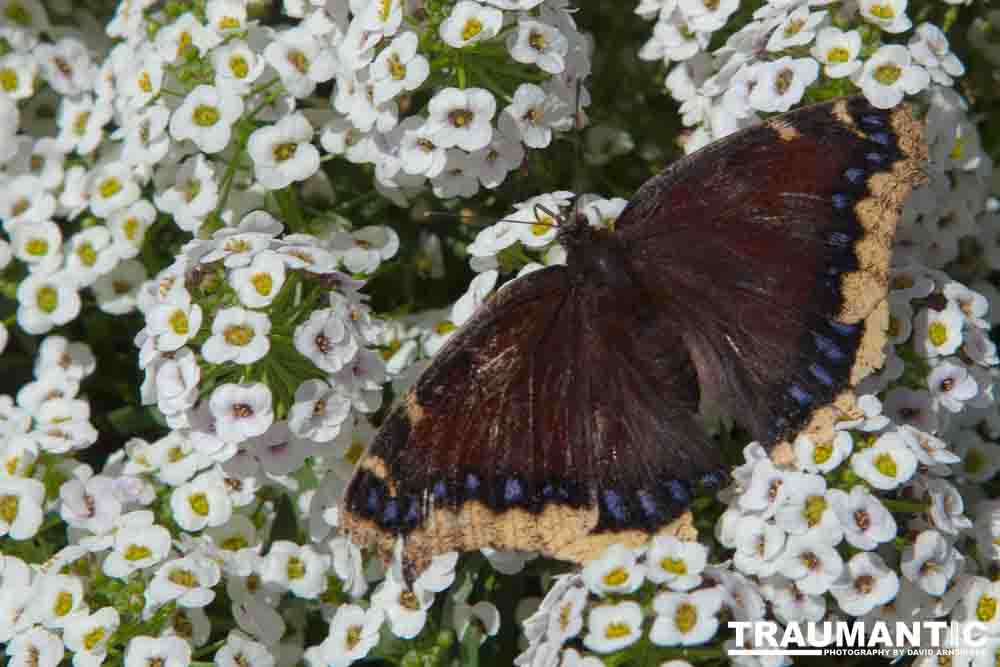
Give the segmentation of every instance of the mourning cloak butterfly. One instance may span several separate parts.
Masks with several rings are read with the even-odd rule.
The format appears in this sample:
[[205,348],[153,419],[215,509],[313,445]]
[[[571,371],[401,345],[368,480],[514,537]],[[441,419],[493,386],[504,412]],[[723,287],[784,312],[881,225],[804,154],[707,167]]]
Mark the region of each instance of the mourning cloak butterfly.
[[881,362],[888,313],[884,299],[894,229],[904,197],[919,180],[926,152],[921,127],[904,108],[879,111],[859,97],[803,108],[733,135],[677,162],[642,186],[610,230],[591,228],[580,217],[565,224],[557,237],[568,251],[568,263],[528,274],[502,289],[447,344],[383,424],[348,485],[340,513],[342,527],[359,543],[389,554],[401,536],[407,576],[423,569],[434,554],[483,548],[538,551],[554,558],[582,562],[597,556],[612,542],[640,547],[653,533],[690,531],[689,502],[696,485],[718,486],[728,475],[718,449],[699,428],[694,417],[701,400],[716,401],[770,449],[803,433],[829,440],[835,420],[855,409],[852,388]]

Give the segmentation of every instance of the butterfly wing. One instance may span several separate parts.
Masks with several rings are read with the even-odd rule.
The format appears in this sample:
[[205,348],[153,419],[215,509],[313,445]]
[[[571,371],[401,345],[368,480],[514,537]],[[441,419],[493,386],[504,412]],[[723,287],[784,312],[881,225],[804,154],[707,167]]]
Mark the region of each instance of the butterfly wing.
[[566,267],[551,267],[527,275],[503,287],[440,352],[413,388],[392,412],[363,458],[345,494],[340,521],[359,544],[375,545],[386,554],[402,536],[405,562],[411,572],[421,570],[435,553],[484,548],[535,551],[566,560],[582,561],[599,554],[611,542],[641,545],[651,534],[667,528],[686,509],[694,481],[721,482],[723,463],[692,418],[699,400],[694,366],[680,340],[644,306],[638,289],[615,289],[574,281]]
[[905,109],[879,110],[855,98],[804,108],[728,137],[677,163],[642,187],[616,222],[616,235],[625,245],[632,272],[683,331],[704,392],[746,426],[757,439],[770,445],[804,431],[825,439],[835,418],[854,405],[850,388],[881,361],[888,312],[884,301],[893,232],[905,194],[921,179],[920,166],[926,155],[920,128]]

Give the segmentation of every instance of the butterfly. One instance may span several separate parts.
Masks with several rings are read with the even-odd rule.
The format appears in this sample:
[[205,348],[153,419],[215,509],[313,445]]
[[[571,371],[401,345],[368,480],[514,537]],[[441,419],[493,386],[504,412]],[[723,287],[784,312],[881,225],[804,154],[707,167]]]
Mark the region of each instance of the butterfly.
[[858,96],[802,108],[731,135],[675,163],[641,187],[609,230],[590,227],[580,215],[563,223],[556,238],[567,249],[567,265],[546,267],[504,285],[438,353],[413,387],[390,412],[360,461],[342,499],[339,523],[355,542],[389,555],[400,540],[407,579],[423,570],[435,554],[484,548],[535,551],[559,559],[586,563],[614,542],[637,548],[657,533],[691,534],[689,503],[698,487],[715,488],[728,478],[721,452],[695,421],[700,403],[718,404],[771,451],[805,433],[818,442],[831,439],[834,422],[855,410],[853,387],[881,363],[888,313],[885,296],[894,229],[906,194],[921,180],[926,151],[920,124],[905,107],[878,110]]

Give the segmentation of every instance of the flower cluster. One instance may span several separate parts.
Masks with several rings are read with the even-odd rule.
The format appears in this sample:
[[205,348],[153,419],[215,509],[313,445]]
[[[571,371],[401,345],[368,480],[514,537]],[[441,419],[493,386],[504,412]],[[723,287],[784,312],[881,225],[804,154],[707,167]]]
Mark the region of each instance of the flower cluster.
[[[1000,13],[955,0],[768,0],[748,8],[735,0],[640,0],[635,13],[655,22],[648,42],[633,42],[648,26],[614,4],[540,0],[155,0],[87,1],[0,0],[0,612],[0,640],[7,664],[41,667],[102,665],[339,666],[366,661],[411,666],[454,664],[590,665],[654,660],[671,667],[724,659],[735,644],[726,619],[975,618],[988,627],[990,665],[1000,644],[995,564],[1000,558],[1000,416],[995,398],[1000,256],[995,134],[982,129],[992,121]],[[749,444],[730,488],[693,506],[697,540],[660,536],[636,552],[616,545],[578,572],[524,553],[443,554],[411,583],[399,559],[362,551],[340,532],[337,502],[392,399],[406,392],[432,357],[498,288],[531,271],[566,261],[557,226],[575,212],[597,228],[612,229],[634,187],[667,164],[674,143],[688,152],[772,113],[859,90],[879,108],[910,100],[925,119],[930,147],[929,183],[907,200],[897,235],[886,365],[863,384],[859,408],[828,443],[800,438],[782,458]],[[659,67],[679,114],[660,105]],[[585,108],[599,120],[578,145],[571,141],[588,121]]]

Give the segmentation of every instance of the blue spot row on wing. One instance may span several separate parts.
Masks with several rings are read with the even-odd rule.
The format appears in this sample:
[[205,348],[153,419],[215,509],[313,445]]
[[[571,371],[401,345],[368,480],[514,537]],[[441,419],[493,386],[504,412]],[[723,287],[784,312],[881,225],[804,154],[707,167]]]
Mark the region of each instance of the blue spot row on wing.
[[[407,533],[419,525],[431,503],[440,507],[459,508],[464,501],[476,500],[497,511],[517,507],[537,512],[552,503],[576,507],[588,506],[592,501],[588,491],[578,483],[549,478],[536,492],[520,475],[500,475],[490,480],[473,471],[461,476],[459,485],[440,480],[429,486],[430,504],[421,492],[395,496],[389,493],[387,484],[369,471],[360,471],[353,481],[348,494],[350,510],[376,523],[379,527],[399,533]],[[610,529],[635,528],[658,528],[685,508],[698,490],[716,490],[726,481],[726,474],[721,470],[704,473],[691,482],[681,479],[665,478],[658,481],[655,488],[608,488],[600,490],[598,499],[602,527]]]

